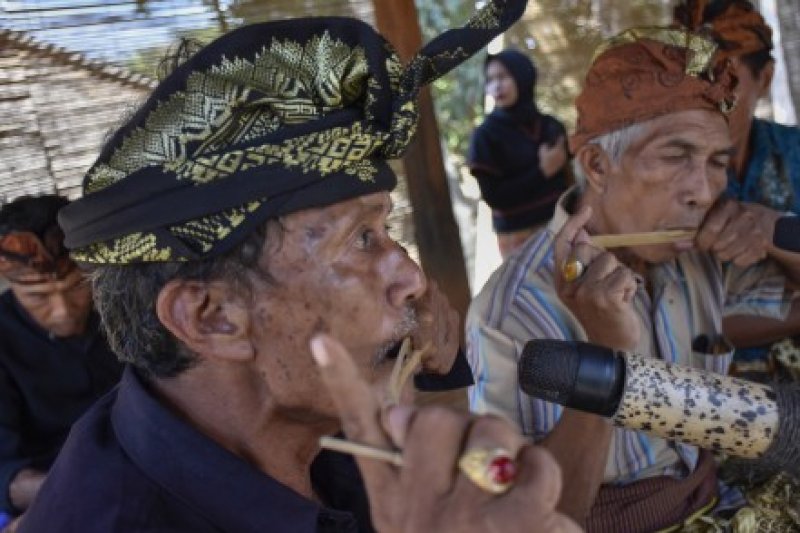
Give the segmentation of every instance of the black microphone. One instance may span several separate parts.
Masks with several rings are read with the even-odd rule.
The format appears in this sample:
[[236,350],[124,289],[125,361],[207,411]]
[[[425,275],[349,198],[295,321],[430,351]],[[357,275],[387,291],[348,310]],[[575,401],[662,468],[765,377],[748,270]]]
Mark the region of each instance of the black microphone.
[[800,217],[792,216],[779,217],[775,224],[773,239],[773,244],[778,248],[791,252],[800,253]]
[[800,399],[800,386],[767,386],[703,370],[671,364],[656,358],[621,352],[584,342],[542,339],[529,341],[525,346],[518,365],[519,386],[528,395],[576,409],[612,418],[614,424],[625,428],[643,431],[663,438],[682,442],[713,450],[721,450],[738,457],[759,458],[759,462],[784,469],[796,475],[800,474]]
[[625,381],[625,362],[611,350],[584,342],[551,340],[534,340],[527,343],[518,365],[519,382],[522,390],[527,394],[560,405],[609,417],[615,413],[622,395]]

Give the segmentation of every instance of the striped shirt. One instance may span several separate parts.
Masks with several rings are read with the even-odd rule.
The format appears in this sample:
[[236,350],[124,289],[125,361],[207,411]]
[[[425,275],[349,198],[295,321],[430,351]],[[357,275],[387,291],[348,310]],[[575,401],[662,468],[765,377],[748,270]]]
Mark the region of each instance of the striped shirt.
[[[588,340],[581,325],[557,296],[554,283],[553,239],[569,216],[563,207],[565,195],[547,227],[531,238],[495,272],[472,303],[467,318],[467,355],[475,377],[475,385],[470,388],[470,408],[475,412],[500,414],[514,421],[525,434],[539,440],[552,430],[563,410],[558,405],[526,396],[518,387],[517,364],[525,342],[536,338]],[[723,315],[756,315],[784,319],[791,301],[783,289],[785,280],[776,264],[767,260],[746,269],[720,263],[708,253],[686,252],[671,261],[653,266],[648,273],[651,289],[650,294],[641,283],[633,303],[640,319],[642,335],[635,351],[672,362],[726,374],[732,353],[713,355],[692,351],[693,340],[702,334],[714,339],[721,337]],[[697,448],[626,429],[614,428],[604,476],[605,483],[622,483],[658,475],[685,476],[695,467],[698,456]]]

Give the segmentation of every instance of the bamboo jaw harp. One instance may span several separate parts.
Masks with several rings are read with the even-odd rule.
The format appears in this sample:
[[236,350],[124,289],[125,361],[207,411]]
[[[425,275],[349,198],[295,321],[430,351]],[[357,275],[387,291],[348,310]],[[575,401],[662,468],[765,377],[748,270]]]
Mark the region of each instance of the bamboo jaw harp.
[[[407,337],[402,343],[390,377],[387,389],[387,402],[395,405],[400,403],[403,390],[409,379],[420,365],[425,354],[431,347],[431,342],[417,350],[412,350],[411,339]],[[402,453],[397,450],[386,450],[336,437],[322,436],[319,443],[321,448],[373,459],[388,462],[398,467],[403,465]]]
[[668,230],[666,231],[647,232],[641,233],[617,234],[596,235],[590,237],[591,242],[594,246],[607,249],[613,248],[665,244],[693,240],[696,235],[696,230]]

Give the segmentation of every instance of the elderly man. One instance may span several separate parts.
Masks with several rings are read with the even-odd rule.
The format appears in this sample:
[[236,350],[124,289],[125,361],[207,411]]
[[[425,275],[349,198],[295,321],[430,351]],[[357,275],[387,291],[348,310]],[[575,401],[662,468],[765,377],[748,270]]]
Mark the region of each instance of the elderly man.
[[[732,60],[739,82],[737,88],[737,104],[730,116],[731,135],[735,150],[728,173],[727,195],[738,200],[758,203],[779,211],[800,213],[800,129],[753,117],[759,99],[768,95],[774,72],[772,30],[748,0],[691,0],[676,7],[675,18],[677,22],[691,29],[708,31],[719,45],[724,55]],[[766,344],[800,333],[800,309],[793,311],[786,321],[781,321],[749,316],[729,316],[724,323],[725,332],[738,349],[733,359],[738,369],[754,377],[765,377],[768,370]]]
[[[687,517],[713,506],[718,494],[712,458],[697,449],[628,430],[612,428],[606,420],[523,396],[518,386],[516,365],[525,342],[534,338],[584,340],[724,373],[731,359],[722,336],[722,310],[725,305],[742,313],[782,317],[787,309],[783,277],[774,261],[756,262],[769,254],[797,280],[798,260],[771,247],[771,234],[778,212],[722,199],[732,148],[725,111],[731,107],[734,81],[731,70],[713,62],[713,41],[678,29],[632,29],[611,40],[597,53],[587,75],[585,88],[577,100],[578,128],[571,141],[581,185],[564,196],[549,226],[497,271],[471,306],[467,323],[468,355],[477,381],[469,396],[473,411],[504,414],[553,453],[564,471],[565,486],[559,508],[594,531],[652,531],[682,523]],[[593,246],[590,235],[650,232],[663,230],[697,230],[696,237],[674,243],[607,250]],[[723,492],[721,504],[729,503],[732,496]]]
[[[359,376],[380,387],[396,345],[407,336],[419,347],[431,346],[423,366],[449,368],[457,343],[457,320],[400,245],[389,237],[386,224],[395,177],[385,159],[399,156],[411,140],[417,121],[415,98],[420,86],[458,64],[521,15],[525,2],[493,0],[463,28],[445,33],[418,54],[405,71],[388,43],[363,22],[341,18],[287,20],[241,28],[208,45],[168,76],[133,118],[110,141],[84,181],[85,197],[61,212],[61,220],[75,259],[92,267],[97,305],[113,348],[129,365],[118,388],[78,422],[35,504],[22,521],[21,531],[370,531],[369,510],[375,527],[380,531],[521,530],[542,520],[555,527],[571,527],[553,512],[559,477],[545,454],[529,446],[513,427],[491,418],[475,420],[443,409],[384,411]],[[337,433],[343,426],[351,439],[380,449],[391,465],[359,457],[370,498],[369,504],[349,456],[320,452],[319,437]],[[402,456],[387,448],[403,446]]]
[[9,283],[9,290],[0,296],[0,466],[1,510],[10,516],[22,512],[31,504],[72,425],[93,402],[118,382],[122,368],[101,334],[98,317],[93,313],[90,288],[76,264],[68,258],[56,219],[57,211],[69,202],[53,194],[35,197],[22,197],[0,207],[0,275]]

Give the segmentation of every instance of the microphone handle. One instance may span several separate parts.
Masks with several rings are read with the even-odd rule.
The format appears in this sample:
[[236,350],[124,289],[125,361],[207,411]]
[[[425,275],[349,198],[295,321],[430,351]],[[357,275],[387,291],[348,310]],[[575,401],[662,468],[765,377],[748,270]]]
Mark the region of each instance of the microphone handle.
[[719,450],[741,457],[755,458],[763,455],[774,439],[779,425],[779,416],[775,393],[770,387],[706,371],[668,364],[662,360],[625,352],[626,367],[624,391],[618,408],[613,417],[614,423],[625,428],[639,430],[668,439],[693,444],[704,449]]

